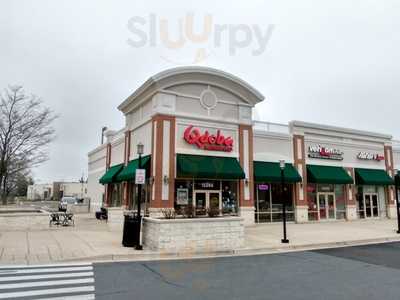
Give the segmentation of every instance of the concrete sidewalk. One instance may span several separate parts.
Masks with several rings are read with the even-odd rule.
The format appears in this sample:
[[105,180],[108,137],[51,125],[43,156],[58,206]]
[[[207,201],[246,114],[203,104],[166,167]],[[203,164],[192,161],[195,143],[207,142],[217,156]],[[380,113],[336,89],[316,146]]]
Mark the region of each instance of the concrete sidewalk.
[[325,223],[288,224],[288,237],[290,241],[290,245],[283,245],[279,242],[282,237],[282,224],[261,224],[245,229],[245,248],[238,249],[231,253],[209,253],[205,254],[187,253],[176,255],[165,254],[148,250],[138,251],[131,248],[125,248],[121,246],[122,232],[110,231],[106,223],[94,219],[92,215],[76,215],[76,227],[55,227],[39,231],[4,231],[0,231],[0,265],[9,264],[39,264],[78,261],[140,260],[165,259],[189,257],[199,257],[221,255],[242,255],[268,253],[274,253],[284,251],[292,251],[357,244],[392,241],[400,241],[400,235],[395,234],[396,220],[365,220],[349,222],[340,221]]

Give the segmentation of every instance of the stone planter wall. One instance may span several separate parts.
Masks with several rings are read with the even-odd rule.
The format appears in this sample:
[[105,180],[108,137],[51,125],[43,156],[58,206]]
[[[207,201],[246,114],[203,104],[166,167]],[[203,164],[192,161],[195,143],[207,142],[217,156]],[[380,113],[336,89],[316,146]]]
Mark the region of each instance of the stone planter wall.
[[49,224],[50,218],[49,213],[45,212],[35,213],[31,213],[27,212],[25,213],[4,213],[0,214],[0,231],[33,231],[47,229],[49,228]]
[[244,222],[243,218],[237,217],[222,217],[220,218],[205,218],[183,219],[166,219],[144,218],[143,225],[142,241],[144,246],[150,249],[168,253],[200,253],[227,252],[244,247]]
[[124,217],[124,209],[120,207],[116,207],[118,208],[107,208],[108,212],[108,219],[107,223],[110,230],[113,231],[122,231],[123,227]]

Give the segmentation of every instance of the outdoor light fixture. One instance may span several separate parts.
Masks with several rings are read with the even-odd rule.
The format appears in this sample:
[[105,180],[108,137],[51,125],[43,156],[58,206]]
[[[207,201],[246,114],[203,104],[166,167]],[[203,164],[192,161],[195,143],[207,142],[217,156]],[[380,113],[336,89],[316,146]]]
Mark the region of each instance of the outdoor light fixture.
[[151,178],[150,176],[148,180],[150,185],[152,185],[154,182],[154,178],[152,175]]
[[164,184],[168,184],[169,182],[169,177],[168,179],[167,175],[164,175],[163,180]]
[[279,160],[280,169],[283,170],[285,169],[285,160]]
[[286,227],[286,200],[284,197],[284,175],[285,167],[286,165],[285,160],[279,160],[279,165],[281,172],[281,198],[283,214],[283,238],[281,241],[281,242],[286,244],[290,242],[289,241],[287,238]]
[[142,143],[138,143],[140,144],[137,144],[137,154],[140,155],[138,156],[143,155],[144,151],[144,145]]

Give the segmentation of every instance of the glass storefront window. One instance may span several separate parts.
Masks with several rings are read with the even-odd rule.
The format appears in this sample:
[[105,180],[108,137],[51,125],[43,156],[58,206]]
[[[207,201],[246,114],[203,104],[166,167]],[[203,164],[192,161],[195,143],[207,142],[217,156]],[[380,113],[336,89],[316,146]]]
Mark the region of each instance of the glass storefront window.
[[235,214],[238,212],[237,193],[237,187],[238,185],[236,181],[223,181],[221,182],[222,188],[222,213],[225,214]]
[[111,199],[109,207],[120,207],[122,204],[122,184],[112,184],[112,190]]
[[[134,184],[135,183],[130,183],[130,190],[129,209],[137,211],[138,203],[138,190],[139,186]],[[147,211],[147,206],[150,187],[149,185],[141,185],[142,189],[141,196],[141,210]]]
[[285,184],[283,194],[282,193],[281,184],[269,183],[265,183],[259,182],[255,184],[255,196],[256,222],[260,223],[265,222],[277,222],[282,221],[283,216],[282,215],[282,198],[286,202],[286,206],[287,218],[288,221],[294,221],[293,198],[293,185],[289,184]]
[[182,208],[183,209],[187,206],[193,206],[193,181],[191,180],[175,180],[175,202],[174,206],[175,210],[179,212]]
[[318,220],[318,214],[317,195],[317,185],[315,184],[308,184],[307,187],[307,195],[308,213],[308,217],[309,221],[314,221]]
[[335,185],[335,190],[336,210],[336,218],[339,219],[345,219],[346,217],[346,207],[345,192],[344,185]]

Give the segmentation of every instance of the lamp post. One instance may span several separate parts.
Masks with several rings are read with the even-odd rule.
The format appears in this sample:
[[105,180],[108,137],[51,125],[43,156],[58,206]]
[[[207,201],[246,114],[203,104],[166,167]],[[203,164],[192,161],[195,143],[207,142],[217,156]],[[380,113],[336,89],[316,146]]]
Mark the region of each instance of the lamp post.
[[[141,244],[140,238],[141,228],[141,201],[142,189],[142,185],[140,184],[138,184],[138,201],[137,210],[138,208],[137,216],[139,224],[138,225],[138,233],[139,237],[138,239],[138,243],[135,248],[137,250],[142,250],[143,248]],[[140,142],[137,146],[137,152],[139,156],[138,169],[141,169],[142,167],[142,155],[144,152],[144,145],[141,143]]]
[[283,215],[283,238],[281,241],[281,242],[286,244],[290,242],[289,241],[287,238],[286,225],[286,201],[284,197],[284,176],[285,164],[285,160],[280,160],[279,163],[280,168],[281,172],[281,196]]
[[397,215],[398,225],[397,234],[400,234],[400,206],[398,192],[400,180],[400,176],[399,173],[396,173],[395,178],[395,193],[396,203]]

